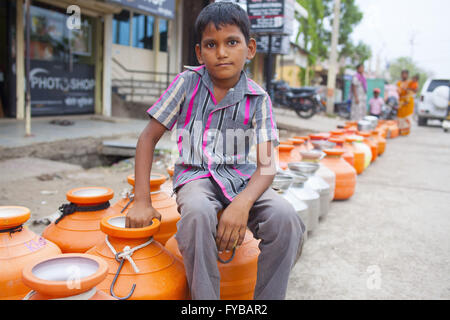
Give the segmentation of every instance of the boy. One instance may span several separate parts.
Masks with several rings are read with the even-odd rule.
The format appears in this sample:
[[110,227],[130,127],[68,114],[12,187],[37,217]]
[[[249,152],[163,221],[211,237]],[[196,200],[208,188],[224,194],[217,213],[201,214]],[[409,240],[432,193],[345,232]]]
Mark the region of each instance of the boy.
[[[149,183],[154,147],[165,130],[177,125],[177,140],[180,156],[175,166],[173,178],[173,186],[181,218],[177,225],[176,239],[184,260],[186,274],[193,299],[220,299],[220,276],[217,265],[217,252],[230,251],[242,244],[247,226],[256,238],[261,239],[254,299],[284,299],[287,287],[289,273],[296,260],[305,227],[291,205],[270,188],[275,172],[273,144],[278,144],[275,122],[273,118],[270,99],[265,91],[249,79],[242,70],[247,59],[253,59],[256,49],[256,41],[249,36],[249,21],[246,12],[238,5],[227,2],[211,3],[201,11],[195,25],[198,41],[195,49],[201,66],[192,68],[178,75],[161,97],[148,111],[151,119],[139,138],[136,151],[135,178],[135,206],[127,213],[127,227],[142,227],[150,224],[153,218],[162,216],[151,206]],[[256,133],[258,159],[256,165],[248,162],[250,133]],[[220,210],[224,210],[219,221],[217,215]]]
[[382,91],[378,88],[375,88],[373,91],[373,98],[371,98],[369,102],[370,110],[370,114],[373,116],[380,117],[381,112],[384,104],[384,100],[380,97],[380,91]]

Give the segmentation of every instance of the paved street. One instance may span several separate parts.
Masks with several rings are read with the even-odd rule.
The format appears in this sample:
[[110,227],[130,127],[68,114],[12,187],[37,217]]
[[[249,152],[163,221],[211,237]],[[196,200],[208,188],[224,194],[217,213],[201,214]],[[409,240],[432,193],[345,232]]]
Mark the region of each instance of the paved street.
[[442,128],[422,127],[413,127],[410,137],[400,137],[388,141],[387,149],[384,155],[376,160],[362,175],[358,176],[356,193],[349,201],[333,202],[329,214],[305,245],[302,257],[293,270],[288,289],[287,299],[450,299],[450,135],[443,133]]

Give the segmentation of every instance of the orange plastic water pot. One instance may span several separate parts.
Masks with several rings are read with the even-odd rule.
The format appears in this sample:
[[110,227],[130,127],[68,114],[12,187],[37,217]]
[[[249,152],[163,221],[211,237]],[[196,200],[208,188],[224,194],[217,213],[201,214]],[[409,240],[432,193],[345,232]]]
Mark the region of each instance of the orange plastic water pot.
[[288,167],[288,163],[291,162],[297,162],[301,160],[301,158],[300,154],[296,155],[298,152],[293,145],[284,144],[280,144],[277,148],[278,154],[279,167],[285,171]]
[[30,212],[28,208],[19,206],[0,206],[0,300],[20,300],[29,292],[29,288],[22,282],[22,272],[23,268],[41,259],[58,255],[62,252],[55,244],[32,232],[26,226],[22,226],[30,217]]
[[168,167],[167,170],[167,172],[172,179],[174,172],[174,167],[172,166],[173,167]]
[[62,254],[55,257],[43,259],[24,268],[22,275],[23,282],[32,290],[23,300],[115,300],[114,298],[95,288],[106,277],[108,266],[104,260],[98,257],[86,254],[77,254]]
[[305,141],[306,140],[294,138],[290,138],[289,141],[293,142],[294,148],[297,152],[299,156],[300,160],[301,158],[300,151],[302,151],[306,150]]
[[109,200],[113,199],[114,193],[110,188],[100,187],[83,187],[70,190],[67,192],[66,196],[70,203],[60,206],[60,212],[62,209],[63,215],[44,230],[43,237],[52,241],[60,247],[63,253],[83,253],[104,239],[104,235],[100,229],[100,222],[103,217],[117,214],[117,211],[109,205]]
[[310,139],[310,137],[308,136],[294,136],[293,139],[299,139],[304,140],[304,145],[306,149],[307,150],[311,150],[315,147],[311,144]]
[[362,173],[365,169],[365,153],[359,148],[354,145],[354,142],[357,141],[357,138],[353,136],[354,137],[350,136],[346,137],[345,147],[353,153],[354,157],[354,163],[353,167],[354,167],[358,175]]
[[326,157],[320,161],[336,174],[336,184],[334,200],[345,200],[350,198],[354,194],[356,185],[356,170],[344,160],[343,161],[342,157],[344,150],[340,149],[326,149],[324,150]]
[[357,121],[346,121],[345,124],[345,129],[354,128],[356,129],[357,127]]
[[[235,249],[235,255],[229,263],[223,263],[218,261],[218,266],[221,278],[220,281],[220,298],[223,300],[252,300],[253,298],[257,275],[257,262],[260,251],[258,247],[259,240],[254,239],[253,234],[247,229],[242,245],[237,249]],[[166,248],[181,260],[182,262],[183,260],[176,238],[172,237],[166,244]],[[218,254],[222,261],[227,261],[232,257],[232,253],[227,253]]]
[[108,263],[108,273],[105,279],[96,287],[118,299],[143,300],[182,300],[188,298],[188,286],[183,264],[159,243],[152,238],[158,231],[160,227],[160,220],[154,219],[151,225],[141,228],[125,228],[125,216],[120,215],[111,217],[105,217],[101,222],[101,229],[107,235],[102,242],[91,249],[87,253],[103,258]]
[[371,162],[371,163],[375,161],[377,159],[378,155],[378,144],[371,138],[371,134],[370,132],[358,131],[358,135],[363,137],[363,142],[370,147],[372,155]]
[[395,138],[399,136],[399,128],[397,122],[398,121],[392,120],[388,120],[386,123],[388,127],[389,131],[388,132],[388,137],[386,138],[391,138],[391,139]]
[[329,138],[328,140],[336,144],[335,148],[344,150],[343,159],[349,163],[350,165],[354,167],[355,157],[352,151],[348,147],[344,145],[345,140],[342,138]]
[[[166,180],[165,176],[158,174],[152,174],[150,178],[150,189],[152,205],[161,215],[161,225],[158,233],[154,234],[154,239],[164,245],[169,238],[176,233],[177,229],[176,224],[180,219],[180,215],[177,210],[177,205],[175,199],[170,197],[166,190],[161,187]],[[113,205],[116,210],[125,215],[127,214],[129,209],[133,207],[134,203],[134,192],[135,180],[134,175],[129,175],[127,178],[128,182],[133,188],[130,194],[129,192],[126,197],[121,199]]]
[[380,132],[381,136],[385,139],[387,139],[387,137],[389,129],[388,125],[386,120],[379,120],[378,122],[377,129],[381,131]]
[[342,138],[345,134],[346,133],[345,130],[341,129],[336,129],[338,130],[334,130],[330,131],[330,138]]
[[386,139],[382,137],[381,130],[377,129],[372,131],[372,136],[371,136],[374,142],[377,143],[378,149],[378,155],[380,156],[385,152],[386,144]]

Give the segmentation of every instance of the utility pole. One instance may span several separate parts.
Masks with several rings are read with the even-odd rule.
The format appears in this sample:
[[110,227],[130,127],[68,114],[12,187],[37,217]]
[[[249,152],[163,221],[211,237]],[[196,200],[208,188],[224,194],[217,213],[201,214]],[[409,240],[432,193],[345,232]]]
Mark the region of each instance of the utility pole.
[[335,0],[334,7],[334,13],[332,33],[331,46],[331,50],[330,54],[328,75],[327,90],[327,113],[330,114],[334,113],[334,97],[336,81],[337,67],[337,47],[339,35],[340,11],[340,0]]
[[26,27],[25,31],[26,45],[26,61],[25,59],[26,67],[26,93],[25,116],[25,136],[28,137],[32,136],[31,131],[31,97],[30,88],[31,90],[30,81],[30,25],[31,21],[30,16],[30,0],[26,0]]

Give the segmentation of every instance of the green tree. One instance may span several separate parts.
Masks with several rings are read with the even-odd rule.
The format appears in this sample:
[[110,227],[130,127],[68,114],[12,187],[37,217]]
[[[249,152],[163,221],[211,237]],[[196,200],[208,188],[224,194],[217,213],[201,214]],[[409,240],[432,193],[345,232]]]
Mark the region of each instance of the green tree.
[[389,69],[389,73],[391,77],[392,82],[395,83],[401,79],[401,70],[408,70],[410,78],[416,75],[419,75],[419,93],[421,90],[423,85],[428,77],[432,75],[429,71],[425,70],[420,67],[409,57],[399,57],[390,64]]
[[[331,45],[331,32],[330,27],[327,28],[325,21],[329,21],[328,25],[331,26],[333,21],[333,12],[334,0],[298,0],[296,1],[308,11],[308,18],[296,17],[300,24],[296,39],[297,44],[309,51],[308,66],[314,65],[318,59],[327,60],[330,52],[328,50]],[[354,44],[351,37],[354,27],[360,23],[363,17],[362,13],[354,0],[341,0],[340,17],[340,25],[338,46],[339,56],[352,64],[362,63],[371,57],[371,50],[369,46],[361,41],[357,44]]]

